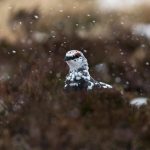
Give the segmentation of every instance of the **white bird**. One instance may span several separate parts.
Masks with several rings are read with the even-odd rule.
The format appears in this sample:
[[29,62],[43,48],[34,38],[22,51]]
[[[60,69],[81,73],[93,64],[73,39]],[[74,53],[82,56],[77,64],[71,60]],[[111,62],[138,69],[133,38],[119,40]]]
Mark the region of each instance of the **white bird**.
[[112,86],[108,84],[101,82],[96,81],[91,77],[89,73],[89,69],[87,60],[81,51],[75,50],[71,50],[67,52],[65,56],[65,60],[69,67],[69,73],[66,77],[65,84],[64,88],[68,90],[78,90],[82,89],[91,90],[95,88],[112,88]]

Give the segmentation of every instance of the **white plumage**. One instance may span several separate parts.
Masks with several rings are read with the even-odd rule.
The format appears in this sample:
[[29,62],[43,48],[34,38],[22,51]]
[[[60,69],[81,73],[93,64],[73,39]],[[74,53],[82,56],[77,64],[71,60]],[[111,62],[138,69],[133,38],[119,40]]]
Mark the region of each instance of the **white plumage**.
[[71,50],[67,52],[65,56],[65,60],[69,67],[69,73],[66,77],[65,84],[64,88],[67,89],[79,90],[82,89],[91,90],[95,88],[112,88],[112,86],[108,84],[101,82],[96,81],[91,77],[89,73],[89,69],[87,60],[83,54],[83,53],[77,50]]

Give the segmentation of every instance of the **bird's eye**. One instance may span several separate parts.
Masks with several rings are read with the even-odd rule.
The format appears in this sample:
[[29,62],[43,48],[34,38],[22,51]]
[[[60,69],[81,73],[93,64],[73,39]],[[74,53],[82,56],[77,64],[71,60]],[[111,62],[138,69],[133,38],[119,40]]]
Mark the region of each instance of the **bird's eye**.
[[80,53],[76,53],[74,57],[77,58],[78,58],[82,55]]

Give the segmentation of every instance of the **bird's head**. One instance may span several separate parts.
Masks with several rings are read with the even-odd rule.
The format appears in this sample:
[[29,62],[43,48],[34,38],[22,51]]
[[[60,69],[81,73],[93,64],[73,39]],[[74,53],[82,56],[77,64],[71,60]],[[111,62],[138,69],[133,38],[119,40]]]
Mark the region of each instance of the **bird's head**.
[[70,71],[72,71],[80,69],[84,69],[88,70],[88,65],[87,60],[81,51],[75,50],[71,50],[67,52],[64,59],[68,65],[70,69]]

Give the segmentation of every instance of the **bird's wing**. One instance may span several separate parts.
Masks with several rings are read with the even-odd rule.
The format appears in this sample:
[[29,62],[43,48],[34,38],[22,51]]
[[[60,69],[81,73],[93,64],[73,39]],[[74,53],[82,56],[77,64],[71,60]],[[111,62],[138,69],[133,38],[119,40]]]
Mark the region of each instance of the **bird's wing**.
[[95,80],[91,77],[91,81],[93,82],[96,87],[103,88],[112,88],[112,86],[103,82],[99,82]]

